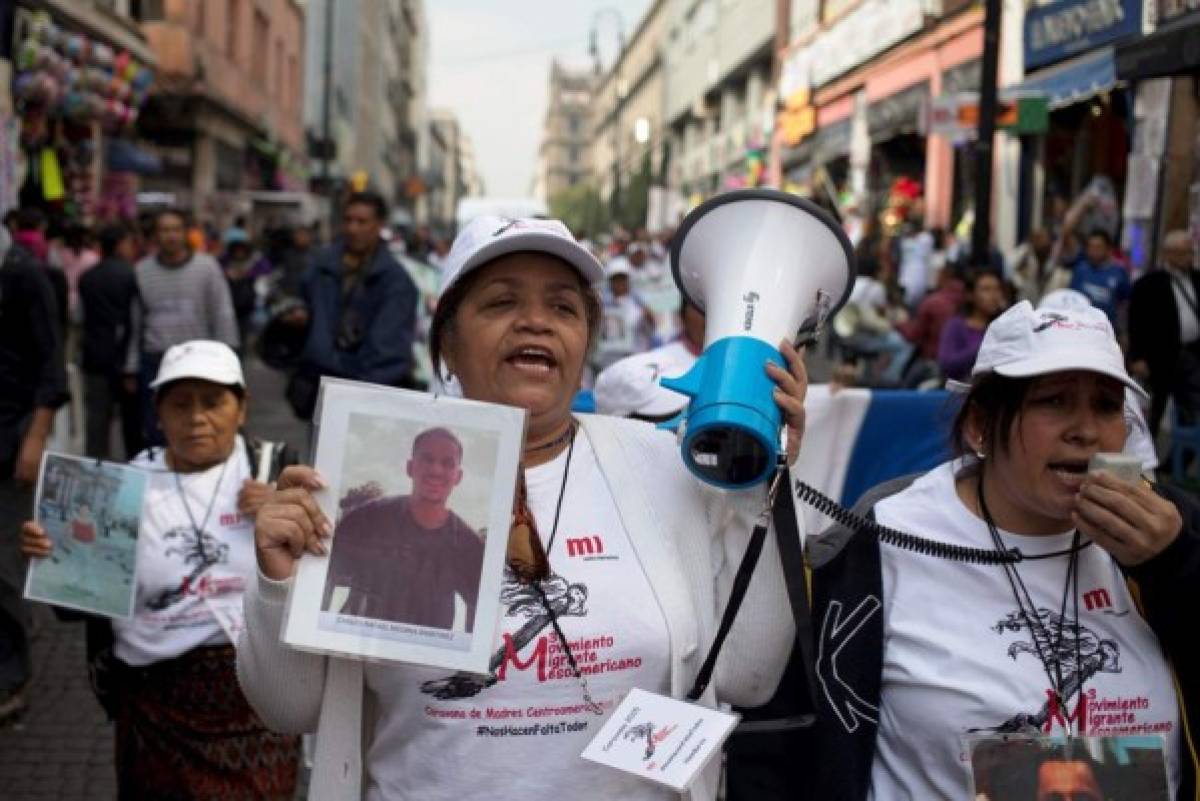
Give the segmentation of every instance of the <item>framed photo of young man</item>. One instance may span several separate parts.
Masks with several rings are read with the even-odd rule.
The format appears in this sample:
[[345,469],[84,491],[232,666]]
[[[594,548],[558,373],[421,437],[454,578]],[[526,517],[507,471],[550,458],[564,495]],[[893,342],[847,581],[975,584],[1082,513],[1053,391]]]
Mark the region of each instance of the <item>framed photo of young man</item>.
[[499,619],[499,598],[525,422],[525,410],[339,380],[323,379],[317,406],[314,466],[329,486],[314,495],[335,528],[325,557],[306,555],[299,563],[282,632],[283,642],[297,648],[354,657],[388,660],[486,673]]

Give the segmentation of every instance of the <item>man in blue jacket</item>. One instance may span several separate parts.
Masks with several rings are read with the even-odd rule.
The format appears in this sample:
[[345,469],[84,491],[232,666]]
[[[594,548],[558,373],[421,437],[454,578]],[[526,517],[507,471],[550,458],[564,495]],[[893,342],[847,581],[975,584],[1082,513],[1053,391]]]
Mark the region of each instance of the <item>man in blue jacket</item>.
[[382,197],[369,191],[351,194],[344,207],[342,235],[328,248],[317,254],[302,283],[302,296],[307,307],[297,321],[307,320],[308,328],[300,367],[288,386],[288,398],[298,416],[306,420],[312,416],[321,375],[402,387],[409,381],[418,291],[403,267],[394,260],[380,235],[388,211]]

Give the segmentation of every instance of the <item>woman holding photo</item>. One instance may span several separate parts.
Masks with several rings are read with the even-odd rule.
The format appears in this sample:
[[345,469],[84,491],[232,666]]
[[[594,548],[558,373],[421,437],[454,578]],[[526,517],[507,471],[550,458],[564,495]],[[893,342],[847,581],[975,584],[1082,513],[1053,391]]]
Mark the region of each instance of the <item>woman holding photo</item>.
[[[296,460],[286,447],[246,440],[239,432],[246,419],[247,399],[241,365],[235,353],[224,343],[196,340],[169,348],[152,385],[166,449],[150,448],[130,463],[149,472],[139,533],[134,614],[127,619],[88,618],[89,667],[97,697],[115,723],[116,772],[119,798],[293,799],[299,752],[297,739],[268,731],[249,706],[236,683],[234,650],[228,631],[240,625],[242,593],[254,574],[253,519],[271,488],[254,477],[267,462],[273,471]],[[30,520],[22,528],[22,551],[30,558],[50,558],[54,545],[42,527]]]
[[[278,731],[318,733],[311,797],[323,799],[451,799],[534,796],[564,792],[573,799],[672,799],[677,793],[579,758],[607,713],[633,687],[681,699],[690,690],[714,636],[733,578],[766,499],[765,489],[718,493],[695,480],[684,467],[674,436],[641,421],[573,415],[570,408],[601,317],[593,285],[605,277],[601,266],[558,221],[486,217],[474,219],[455,239],[430,333],[434,367],[457,380],[467,398],[522,407],[528,411],[522,475],[510,538],[510,566],[502,591],[501,642],[486,676],[394,664],[366,663],[299,652],[280,645],[279,632],[295,563],[303,553],[324,554],[330,526],[310,494],[322,481],[311,468],[289,467],[255,525],[259,576],[247,595],[247,628],[239,647],[239,677],[253,707]],[[789,655],[794,629],[774,538],[770,537],[702,704],[759,705],[772,696]],[[765,366],[777,385],[776,399],[787,420],[789,455],[799,452],[807,380],[801,354],[783,345],[791,371]],[[715,799],[717,759],[693,786],[692,799]]]

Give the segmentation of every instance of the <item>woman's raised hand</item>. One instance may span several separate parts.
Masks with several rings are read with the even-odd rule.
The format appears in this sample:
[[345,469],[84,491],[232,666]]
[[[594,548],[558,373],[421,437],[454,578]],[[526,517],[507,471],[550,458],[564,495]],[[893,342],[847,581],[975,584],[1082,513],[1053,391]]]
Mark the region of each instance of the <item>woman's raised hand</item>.
[[47,558],[51,555],[54,544],[41,525],[34,521],[25,521],[21,528],[21,541],[20,546],[22,554],[28,558]]
[[1160,554],[1178,537],[1182,529],[1182,518],[1174,504],[1162,497],[1147,483],[1128,484],[1107,472],[1089,473],[1079,493],[1075,522],[1079,530],[1111,554],[1118,562],[1127,567],[1136,566]]
[[290,466],[280,473],[275,490],[257,512],[255,531],[256,552],[259,569],[268,579],[283,580],[291,577],[296,561],[306,552],[322,556],[327,551],[323,542],[333,531],[332,525],[310,493],[325,486],[318,473],[309,466]]
[[776,402],[782,411],[787,430],[786,452],[789,465],[793,465],[797,459],[805,427],[805,416],[804,403],[808,386],[808,380],[804,360],[803,349],[799,350],[790,342],[785,340],[780,344],[780,350],[788,365],[787,370],[769,361],[766,367],[768,374],[777,385],[774,395]]

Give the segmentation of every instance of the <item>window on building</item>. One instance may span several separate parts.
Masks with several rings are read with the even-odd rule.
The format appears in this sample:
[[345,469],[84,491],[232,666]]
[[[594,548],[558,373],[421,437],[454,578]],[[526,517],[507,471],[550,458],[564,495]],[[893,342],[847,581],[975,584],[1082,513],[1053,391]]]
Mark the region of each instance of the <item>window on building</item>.
[[577,147],[570,147],[568,150],[568,159],[569,163],[573,165],[578,162],[579,154]]
[[206,3],[196,3],[196,15],[195,26],[197,38],[202,39],[206,36]]
[[268,87],[268,59],[270,50],[269,37],[269,21],[266,15],[261,11],[255,9],[253,27],[253,47],[251,69],[252,78],[259,87]]
[[301,101],[298,90],[301,84],[299,63],[297,55],[293,54],[288,57],[289,68],[288,72],[291,90],[288,96],[289,100],[287,106],[295,108]]
[[282,38],[276,40],[274,64],[275,82],[276,103],[281,104],[285,101],[285,90],[284,73],[285,69],[284,52],[284,43]]
[[579,117],[572,115],[568,117],[568,127],[569,133],[573,136],[579,134],[580,124]]
[[[130,16],[139,22],[150,22],[163,20],[165,17],[164,0],[130,0],[127,8]],[[104,2],[103,5],[118,13],[122,10],[116,2]]]
[[227,11],[225,19],[226,29],[226,53],[230,59],[236,59],[238,48],[238,35],[241,0],[227,0]]

